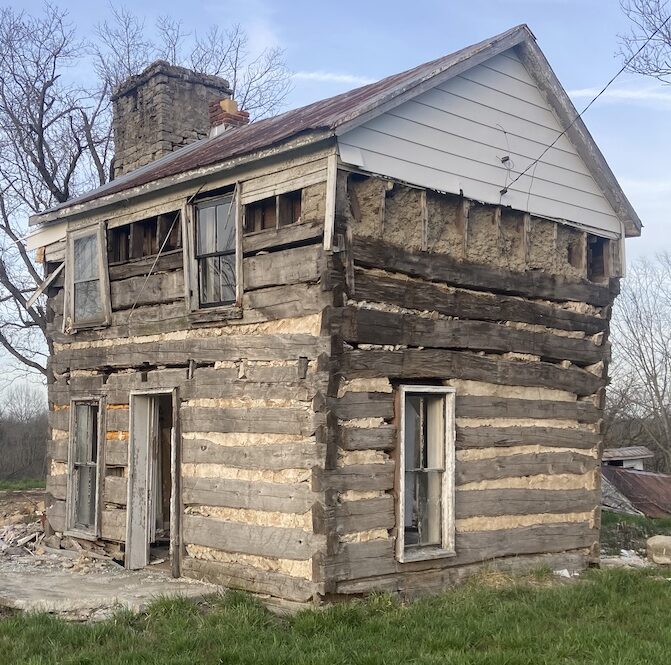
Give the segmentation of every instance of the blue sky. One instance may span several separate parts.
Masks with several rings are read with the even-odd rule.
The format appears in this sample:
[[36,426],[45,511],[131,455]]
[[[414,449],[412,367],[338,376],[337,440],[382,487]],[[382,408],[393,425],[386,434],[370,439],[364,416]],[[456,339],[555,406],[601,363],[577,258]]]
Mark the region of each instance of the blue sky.
[[[182,20],[187,31],[204,30],[214,22],[224,26],[238,22],[245,28],[256,51],[273,44],[285,49],[289,67],[295,72],[294,87],[287,107],[299,106],[428,61],[522,23],[528,24],[559,78],[580,110],[620,67],[617,34],[627,30],[627,22],[616,0],[506,0],[432,1],[428,0],[371,2],[344,0],[334,3],[276,0],[209,1],[185,3],[174,0],[136,0],[128,5],[150,25],[159,15],[167,14]],[[671,236],[667,229],[667,210],[671,195],[671,166],[667,157],[671,152],[671,137],[668,130],[671,110],[671,89],[649,79],[624,73],[587,113],[584,119],[646,227],[642,238],[628,242],[628,258],[671,249]],[[78,0],[62,3],[83,34],[107,14],[107,5]],[[23,0],[15,4],[37,12],[42,4],[37,0]]]
[[[617,36],[629,27],[617,0],[506,0],[432,1],[428,0],[371,2],[344,0],[333,3],[257,0],[218,1],[134,0],[130,7],[150,25],[159,15],[168,14],[183,21],[186,30],[205,30],[215,22],[223,27],[239,22],[250,36],[252,48],[258,52],[266,46],[284,47],[289,67],[296,73],[288,108],[314,101],[403,70],[491,36],[522,22],[528,24],[559,78],[580,110],[620,67]],[[628,241],[627,256],[631,259],[671,249],[668,214],[671,202],[671,138],[669,130],[671,114],[671,89],[652,80],[625,73],[588,112],[584,119],[646,227],[641,238]],[[82,36],[108,13],[106,4],[76,0],[60,4],[68,9]],[[42,0],[9,0],[9,5],[39,13]]]

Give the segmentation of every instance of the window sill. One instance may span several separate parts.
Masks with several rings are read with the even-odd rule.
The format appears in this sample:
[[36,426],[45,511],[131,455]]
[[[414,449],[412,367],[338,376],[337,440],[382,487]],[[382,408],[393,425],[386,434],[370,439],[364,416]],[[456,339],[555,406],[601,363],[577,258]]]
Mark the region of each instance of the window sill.
[[241,319],[243,315],[242,308],[234,305],[229,305],[225,306],[195,310],[189,313],[188,318],[189,322],[195,324],[200,324],[215,323],[227,320],[236,319]]
[[448,550],[436,547],[428,547],[424,548],[405,550],[398,559],[400,563],[405,563],[429,560],[445,558],[452,558],[456,556],[456,552],[453,550]]
[[75,529],[64,530],[63,535],[65,536],[84,540],[91,541],[96,541],[97,537],[95,533],[91,532],[80,531]]

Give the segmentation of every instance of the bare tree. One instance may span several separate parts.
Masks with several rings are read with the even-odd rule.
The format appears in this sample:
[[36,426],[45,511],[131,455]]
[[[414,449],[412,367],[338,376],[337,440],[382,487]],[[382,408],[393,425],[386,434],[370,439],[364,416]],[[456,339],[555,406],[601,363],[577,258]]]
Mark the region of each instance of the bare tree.
[[644,440],[656,450],[666,470],[671,470],[671,255],[661,255],[652,261],[638,261],[631,266],[627,279],[623,281],[622,291],[616,303],[612,325],[613,355],[613,377],[609,400],[609,406],[612,422],[627,423],[628,431],[634,442]]
[[[153,36],[143,21],[126,8],[110,6],[110,16],[99,25],[95,44],[77,37],[75,26],[68,20],[67,12],[47,3],[39,16],[10,9],[0,9],[0,346],[24,371],[41,373],[48,381],[53,380],[46,360],[52,349],[47,334],[47,315],[43,298],[28,307],[30,295],[42,281],[42,268],[25,249],[26,217],[108,181],[113,150],[110,98],[113,88],[130,75],[137,74],[156,57],[193,67],[200,72],[228,76],[243,109],[258,117],[276,112],[288,94],[291,80],[280,49],[270,48],[251,58],[246,35],[239,25],[225,31],[215,26],[203,37],[186,33],[180,22],[166,16],[159,18]],[[81,86],[81,72],[87,69],[92,55],[94,64],[90,86]]]
[[[628,66],[629,71],[653,77],[666,83],[670,82],[671,75],[671,9],[667,0],[621,0],[621,7],[630,22],[630,29],[628,33],[619,35],[620,47],[620,54],[625,62],[632,60]],[[652,35],[650,41],[639,54],[638,51]]]

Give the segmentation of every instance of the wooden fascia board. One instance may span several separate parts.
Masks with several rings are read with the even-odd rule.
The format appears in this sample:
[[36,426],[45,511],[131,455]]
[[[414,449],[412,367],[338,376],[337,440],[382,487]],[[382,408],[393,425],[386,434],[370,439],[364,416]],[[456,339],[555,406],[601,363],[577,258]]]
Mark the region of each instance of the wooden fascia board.
[[366,108],[357,110],[352,114],[339,121],[336,127],[336,135],[339,136],[355,128],[437,86],[463,73],[503,52],[512,48],[525,41],[533,41],[533,36],[527,27],[521,27],[500,40],[493,43],[482,50],[447,68],[435,74],[425,77],[418,81],[407,83],[401,87],[387,93],[384,97],[373,102]]
[[565,133],[585,163],[596,183],[620,220],[624,225],[626,236],[640,236],[642,224],[637,214],[631,205],[597,145],[581,118],[575,119],[578,113],[541,50],[533,40],[523,40],[516,47],[517,54],[545,98],[557,115],[562,127],[570,127]]
[[[81,203],[75,202],[71,205],[31,216],[29,220],[29,226],[44,225],[60,220],[86,214],[93,210],[114,206],[122,202],[128,203],[131,199],[152,194],[188,183],[194,185],[222,171],[232,171],[246,167],[256,162],[284,155],[328,140],[334,135],[332,130],[309,132],[279,145],[208,166],[167,177],[112,194]],[[231,176],[233,181],[241,178]]]

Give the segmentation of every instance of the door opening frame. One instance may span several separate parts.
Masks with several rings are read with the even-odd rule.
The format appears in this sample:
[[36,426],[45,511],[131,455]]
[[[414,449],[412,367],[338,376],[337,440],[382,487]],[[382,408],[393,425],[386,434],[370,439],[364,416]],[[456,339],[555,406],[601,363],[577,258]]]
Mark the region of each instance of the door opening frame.
[[[138,398],[150,398],[165,395],[171,396],[172,418],[170,449],[171,492],[170,499],[170,537],[169,548],[171,573],[173,577],[180,577],[182,564],[181,535],[182,522],[181,517],[182,508],[181,485],[181,433],[179,425],[179,397],[177,388],[149,388],[144,390],[138,389],[130,392],[129,401],[129,432],[127,504],[125,565],[129,568],[130,558],[130,549],[139,545],[132,542],[131,513],[133,506],[133,488],[136,475],[135,462],[135,449],[136,415],[137,409],[136,402]],[[148,512],[149,496],[147,493],[141,510]],[[148,524],[145,524],[146,539],[150,536]],[[147,450],[147,464],[150,464],[151,456]],[[148,542],[141,545],[148,548]],[[147,467],[147,480],[149,475]]]

